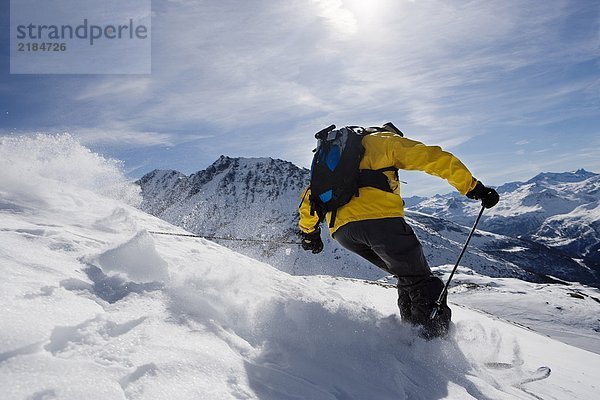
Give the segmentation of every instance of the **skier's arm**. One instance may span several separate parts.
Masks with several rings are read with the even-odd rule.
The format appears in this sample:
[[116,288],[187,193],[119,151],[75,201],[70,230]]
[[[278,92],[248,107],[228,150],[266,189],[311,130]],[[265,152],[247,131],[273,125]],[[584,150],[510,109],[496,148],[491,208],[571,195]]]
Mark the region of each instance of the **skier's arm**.
[[311,233],[315,231],[317,226],[318,226],[319,218],[315,212],[311,216],[309,196],[310,198],[310,188],[307,187],[303,192],[302,197],[301,203],[299,209],[300,218],[299,221],[299,227],[302,232],[307,233]]
[[396,167],[400,169],[411,170],[418,170],[445,179],[462,194],[465,195],[474,188],[477,182],[465,165],[456,157],[450,153],[443,150],[438,146],[428,146],[420,142],[402,137],[395,137],[391,146],[392,156]]

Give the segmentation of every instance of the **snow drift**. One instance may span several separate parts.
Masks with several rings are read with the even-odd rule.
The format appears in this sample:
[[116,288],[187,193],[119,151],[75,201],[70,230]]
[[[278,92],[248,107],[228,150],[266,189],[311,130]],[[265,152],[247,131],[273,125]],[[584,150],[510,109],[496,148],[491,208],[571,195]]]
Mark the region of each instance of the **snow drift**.
[[68,133],[57,135],[45,135],[39,134],[33,137],[24,136],[4,137],[0,138],[0,189],[3,201],[1,208],[7,208],[14,200],[26,205],[39,205],[54,201],[64,201],[70,189],[75,189],[91,191],[100,195],[120,200],[131,205],[137,205],[141,200],[139,189],[128,182],[121,170],[121,162],[103,157],[82,146]]
[[[0,282],[0,299],[3,305],[0,321],[0,396],[4,399],[360,399],[528,399],[593,398],[597,393],[596,379],[600,372],[599,356],[463,307],[455,307],[455,325],[449,340],[424,341],[416,336],[413,328],[397,320],[394,287],[328,276],[293,276],[202,239],[148,235],[147,230],[182,231],[125,203],[137,197],[114,162],[93,154],[66,136],[30,138],[8,139],[0,143],[0,155],[13,157],[2,171],[0,253],[3,278]],[[545,381],[529,382],[542,364],[553,370]],[[54,150],[57,159],[41,156],[44,146]],[[21,169],[8,166],[20,162]],[[111,290],[119,296],[106,296]]]

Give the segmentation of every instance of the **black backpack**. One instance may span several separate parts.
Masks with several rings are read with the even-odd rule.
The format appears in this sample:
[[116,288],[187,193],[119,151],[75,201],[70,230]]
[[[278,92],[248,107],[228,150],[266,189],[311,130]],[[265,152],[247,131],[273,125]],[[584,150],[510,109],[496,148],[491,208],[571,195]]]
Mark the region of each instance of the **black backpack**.
[[332,125],[318,132],[315,136],[319,141],[312,161],[310,181],[311,194],[309,199],[311,208],[311,216],[316,212],[319,217],[319,223],[324,219],[327,212],[332,212],[329,226],[333,228],[338,208],[348,203],[354,196],[358,196],[360,187],[374,187],[388,192],[392,192],[387,176],[382,172],[387,171],[398,171],[393,167],[388,167],[376,170],[360,170],[359,165],[365,150],[362,144],[363,137],[372,133],[385,131],[403,135],[392,123],[386,123],[382,128],[378,127],[363,128],[356,126],[348,126],[338,129]]

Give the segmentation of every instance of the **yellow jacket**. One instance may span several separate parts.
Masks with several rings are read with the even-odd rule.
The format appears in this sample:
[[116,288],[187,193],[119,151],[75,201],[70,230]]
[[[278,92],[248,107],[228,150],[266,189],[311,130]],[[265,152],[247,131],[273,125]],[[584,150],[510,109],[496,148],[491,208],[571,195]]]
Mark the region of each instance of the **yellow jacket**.
[[[365,136],[362,141],[365,152],[359,166],[360,169],[370,169],[375,170],[392,166],[398,169],[422,171],[445,179],[463,195],[473,189],[477,182],[465,165],[451,153],[444,151],[438,146],[428,146],[416,141],[388,132],[380,132]],[[404,203],[400,195],[400,186],[394,171],[385,172],[391,183],[392,193],[371,187],[363,187],[359,189],[359,197],[353,197],[347,204],[338,208],[334,226],[330,230],[331,235],[340,227],[350,222],[363,220],[396,217],[404,217]],[[310,233],[314,231],[318,222],[318,216],[310,214],[310,188],[306,188],[302,195],[302,202],[299,209],[300,215],[299,228],[306,233]],[[329,224],[331,212],[326,217]]]

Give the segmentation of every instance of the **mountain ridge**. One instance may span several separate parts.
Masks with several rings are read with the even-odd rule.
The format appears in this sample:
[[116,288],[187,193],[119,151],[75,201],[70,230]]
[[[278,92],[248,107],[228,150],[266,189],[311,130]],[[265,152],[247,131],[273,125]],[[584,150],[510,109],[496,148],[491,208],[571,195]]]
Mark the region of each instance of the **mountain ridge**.
[[[583,169],[564,173],[541,173],[524,182],[510,182],[497,188],[502,200],[499,204],[485,213],[481,222],[481,228],[492,232],[519,237],[527,237],[533,241],[555,248],[576,259],[582,259],[586,265],[600,273],[600,252],[597,244],[600,240],[600,175]],[[446,194],[427,199],[408,199],[409,209],[444,217],[455,222],[464,224],[477,213],[478,209],[464,199],[453,194]]]
[[[199,235],[263,239],[275,241],[297,241],[297,208],[302,190],[308,183],[309,171],[284,160],[268,158],[236,158],[221,156],[207,168],[187,176],[172,170],[154,170],[139,180],[143,198],[141,209]],[[474,266],[475,270],[493,276],[510,276],[537,282],[571,279],[600,287],[600,281],[595,271],[591,271],[576,260],[547,244],[525,237],[505,232],[480,236],[462,261]],[[222,242],[226,246],[295,274],[326,274],[369,279],[380,279],[384,273],[365,261],[341,248],[328,234],[322,234],[326,245],[323,253],[316,257],[290,245],[265,244],[261,246]],[[465,208],[465,204],[476,210],[478,203],[458,195],[430,197],[424,201],[448,202],[450,210],[463,219],[444,219],[439,213],[423,212],[413,206],[407,207],[407,218],[414,227],[424,246],[428,258],[433,265],[453,263],[474,219]],[[529,251],[513,252],[507,250],[521,247]]]

